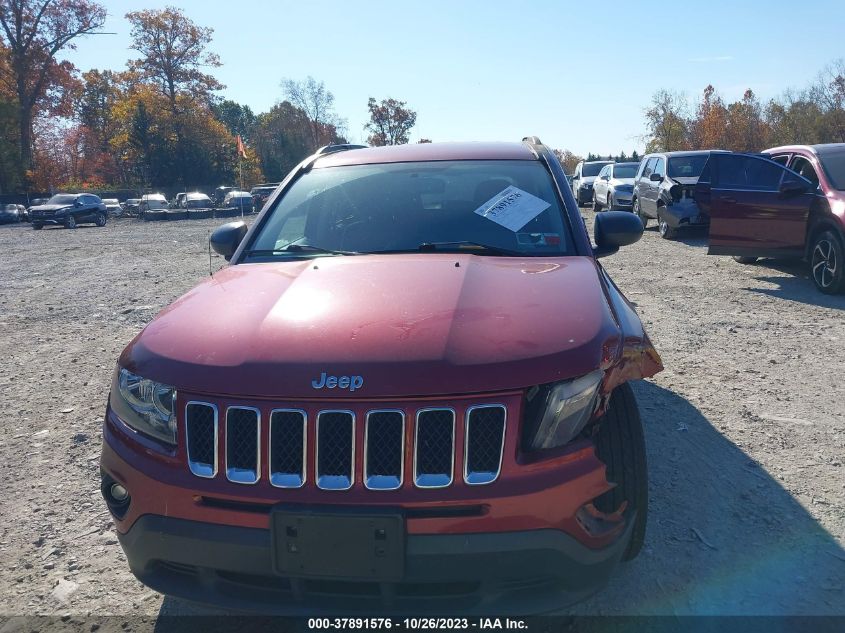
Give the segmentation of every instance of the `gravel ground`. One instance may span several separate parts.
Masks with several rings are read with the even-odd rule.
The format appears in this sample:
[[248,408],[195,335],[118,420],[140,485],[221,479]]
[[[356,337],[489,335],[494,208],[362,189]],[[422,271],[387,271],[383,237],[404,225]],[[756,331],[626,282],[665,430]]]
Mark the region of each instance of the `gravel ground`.
[[[634,385],[646,427],[651,484],[650,521],[645,549],[638,559],[621,567],[607,588],[573,611],[582,614],[845,614],[845,402],[841,380],[845,373],[845,298],[818,295],[799,264],[740,265],[727,258],[707,258],[704,239],[694,236],[677,243],[661,240],[652,227],[639,243],[602,262],[638,310],[667,368],[654,379]],[[147,616],[198,612],[194,608],[146,589],[130,575],[98,489],[100,428],[111,372],[122,347],[162,308],[210,273],[206,237],[219,220],[147,224],[122,219],[102,228],[32,230],[26,225],[0,226],[0,400],[0,615]]]

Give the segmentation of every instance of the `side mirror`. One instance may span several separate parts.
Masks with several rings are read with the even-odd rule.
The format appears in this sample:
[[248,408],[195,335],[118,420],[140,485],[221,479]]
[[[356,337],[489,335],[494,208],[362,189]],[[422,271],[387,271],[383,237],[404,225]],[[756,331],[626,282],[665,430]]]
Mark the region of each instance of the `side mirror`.
[[649,177],[650,181],[657,182],[662,182],[664,178],[662,175],[656,173],[652,173]]
[[247,232],[247,225],[242,221],[238,221],[225,224],[214,230],[209,240],[210,244],[214,251],[221,255],[228,261],[229,261],[243,239]]
[[804,183],[797,181],[787,181],[782,183],[779,189],[779,192],[782,197],[794,197],[806,193],[808,190]]
[[632,213],[623,211],[608,211],[596,215],[594,223],[594,238],[596,246],[593,250],[594,256],[598,258],[614,254],[620,247],[635,243],[642,237],[644,228],[641,219]]

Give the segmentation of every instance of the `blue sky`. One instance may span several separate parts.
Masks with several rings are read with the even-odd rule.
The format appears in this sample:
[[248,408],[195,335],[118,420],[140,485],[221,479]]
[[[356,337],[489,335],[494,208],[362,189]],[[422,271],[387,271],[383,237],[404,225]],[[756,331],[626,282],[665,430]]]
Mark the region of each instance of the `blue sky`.
[[[845,5],[841,0],[811,0],[804,3],[710,0],[703,2],[592,2],[428,0],[290,2],[275,0],[182,0],[177,4],[198,24],[215,28],[213,47],[225,65],[213,72],[227,87],[222,94],[261,113],[282,98],[281,79],[311,76],[324,81],[336,97],[336,112],[347,120],[350,141],[364,141],[368,97],[403,99],[419,114],[411,140],[423,137],[438,141],[473,140],[517,140],[528,134],[538,135],[546,144],[580,153],[606,153],[642,149],[643,111],[656,89],[669,88],[696,97],[711,82],[727,100],[737,99],[748,86],[765,100],[790,87],[803,88],[825,65],[845,55],[841,42]],[[126,0],[104,0],[110,15],[104,30],[118,33],[79,40],[77,49],[66,56],[82,70],[93,68],[122,69],[130,56],[127,11],[178,3]]]

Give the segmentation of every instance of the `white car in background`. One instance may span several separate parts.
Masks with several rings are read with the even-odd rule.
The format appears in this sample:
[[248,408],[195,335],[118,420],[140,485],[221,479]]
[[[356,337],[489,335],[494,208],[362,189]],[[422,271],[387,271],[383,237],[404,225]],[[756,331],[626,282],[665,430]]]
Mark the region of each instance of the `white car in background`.
[[634,181],[639,166],[639,162],[611,163],[603,167],[593,184],[592,210],[596,212],[602,210],[632,210],[632,201]]
[[101,200],[106,206],[107,211],[110,216],[118,216],[122,214],[123,210],[117,198],[105,198]]
[[159,210],[169,210],[169,203],[163,194],[148,194],[143,196],[142,197],[139,206],[139,213],[142,214],[148,211]]

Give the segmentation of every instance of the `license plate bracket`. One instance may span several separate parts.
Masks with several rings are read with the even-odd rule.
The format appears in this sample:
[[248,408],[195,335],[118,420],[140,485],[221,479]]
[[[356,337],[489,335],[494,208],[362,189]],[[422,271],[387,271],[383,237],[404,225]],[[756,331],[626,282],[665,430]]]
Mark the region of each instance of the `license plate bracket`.
[[335,507],[329,508],[280,506],[271,512],[271,546],[274,570],[279,574],[290,577],[371,581],[397,581],[403,578],[405,565],[405,518],[399,510],[355,508],[350,510]]

